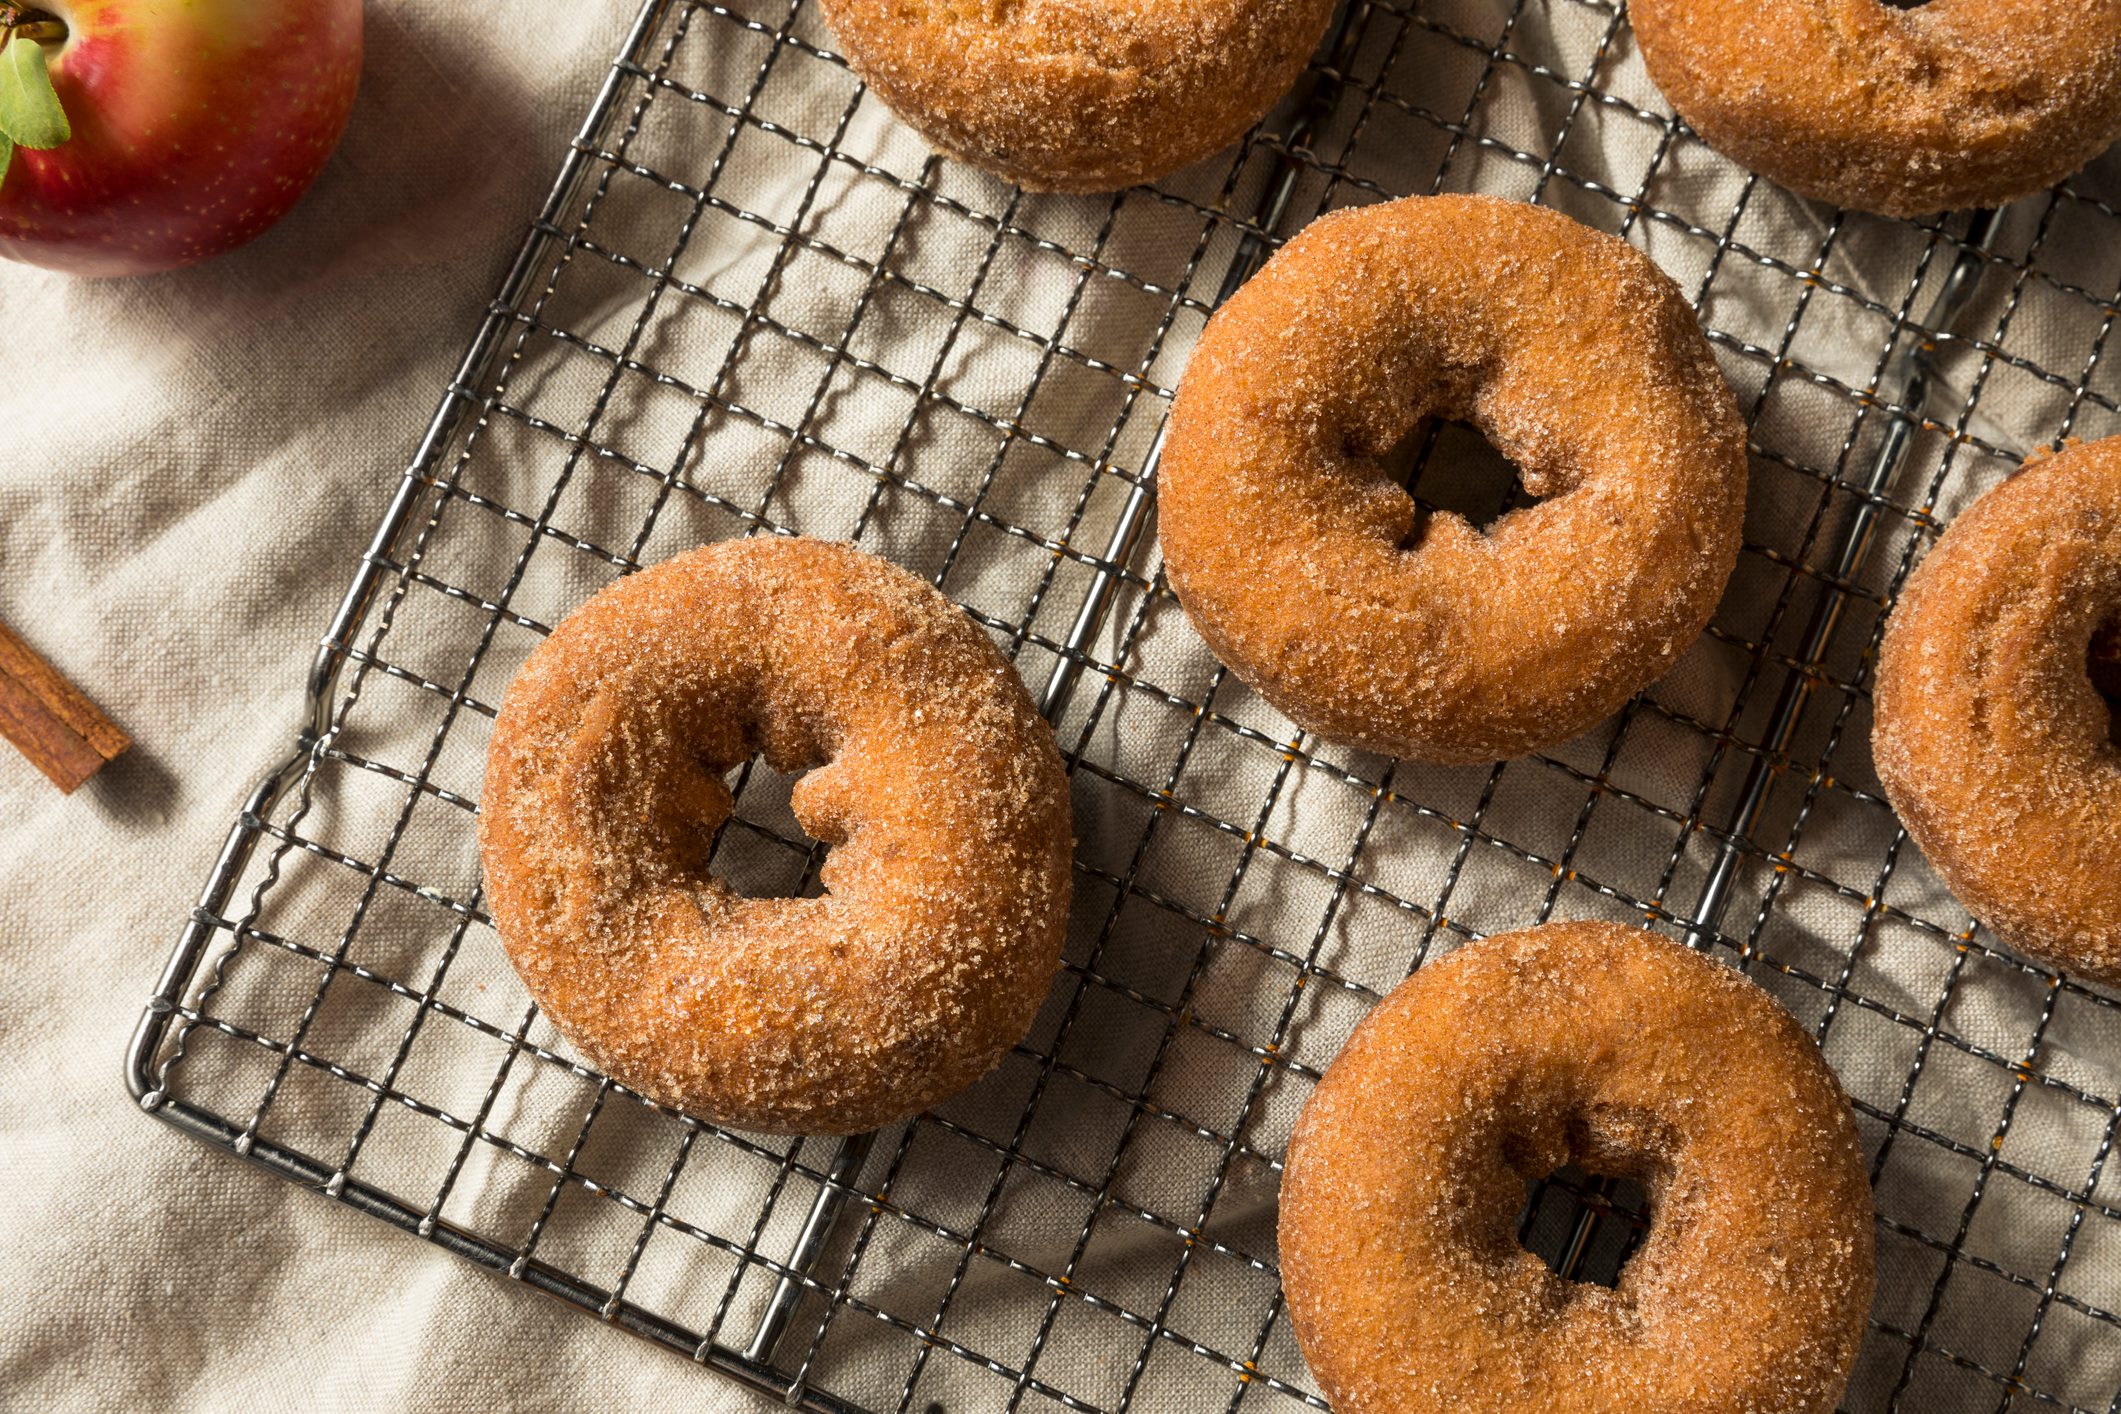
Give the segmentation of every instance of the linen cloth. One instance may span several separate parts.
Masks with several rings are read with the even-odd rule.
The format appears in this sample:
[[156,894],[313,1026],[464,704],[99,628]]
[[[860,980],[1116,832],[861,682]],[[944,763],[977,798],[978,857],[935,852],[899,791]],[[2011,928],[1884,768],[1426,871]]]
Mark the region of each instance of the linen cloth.
[[13,1277],[0,1301],[0,1406],[18,1409],[412,1409],[752,1407],[749,1396],[519,1288],[387,1233],[150,1121],[124,1096],[116,1064],[128,1032],[240,800],[291,740],[304,668],[390,488],[631,17],[632,5],[394,0],[368,7],[363,87],[346,139],[313,192],[284,223],[245,250],[189,272],[99,284],[0,264],[7,376],[0,398],[0,612],[136,737],[134,751],[65,800],[10,749],[0,757],[0,1258]]
[[[11,373],[0,396],[0,611],[135,733],[140,745],[81,795],[61,802],[21,762],[0,759],[1,1243],[23,1276],[0,1298],[0,1388],[30,1407],[744,1407],[747,1396],[559,1306],[182,1138],[130,1108],[115,1066],[138,1009],[243,794],[290,748],[300,684],[318,636],[525,220],[540,200],[632,8],[394,0],[370,8],[370,59],[351,133],[316,192],[256,246],[196,271],[105,286],[0,269]],[[1714,850],[1676,828],[1689,809],[1720,821],[1742,771],[1741,753],[1690,800],[1750,661],[1741,644],[1793,646],[1817,585],[1800,576],[1781,619],[1776,563],[1809,561],[1853,503],[1827,498],[1817,472],[1858,476],[1882,429],[1843,390],[1878,382],[1898,310],[1921,314],[1954,248],[1883,221],[1840,223],[1553,76],[1593,75],[1602,93],[1661,112],[1623,28],[1601,6],[1430,0],[1404,34],[1380,24],[1349,71],[1419,105],[1347,104],[1314,142],[1346,153],[1336,202],[1421,189],[1444,164],[1448,187],[1540,198],[1609,230],[1622,208],[1597,185],[1675,213],[1627,224],[1726,335],[1719,349],[1743,407],[1756,413],[1752,547],[1710,636],[1652,694],[1655,706],[1490,780],[1486,769],[1391,768],[1386,762],[1310,742],[1302,767],[1275,784],[1291,728],[1237,684],[1221,680],[1167,595],[1125,591],[1096,648],[1156,692],[1091,685],[1059,723],[1064,747],[1151,786],[1171,770],[1199,702],[1238,731],[1200,732],[1173,790],[1192,814],[1145,823],[1155,809],[1092,770],[1076,773],[1082,857],[1107,877],[1129,875],[1137,897],[1080,884],[1069,957],[1104,980],[1033,1028],[1067,1065],[1021,1150],[1094,1186],[1110,1165],[1114,1202],[1189,1221],[1216,1166],[1195,1136],[1144,1122],[1137,1137],[1115,1091],[1278,1152],[1304,1089],[1289,1074],[1238,1104],[1257,1060],[1193,1028],[1151,1061],[1161,1015],[1123,990],[1322,1068],[1367,1002],[1405,973],[1417,938],[1438,953],[1465,935],[1562,915],[1642,920],[1634,901],[1684,906]],[[1798,877],[1749,863],[1725,930],[1780,964],[1850,981],[1831,1022],[1823,989],[1759,966],[1754,974],[1812,1027],[1853,1092],[1890,1109],[1940,996],[1952,1033],[2073,1088],[2033,1087],[1998,1152],[2021,1171],[2116,1207],[2115,1175],[2098,1167],[2104,1113],[2121,1086],[2112,1014],[1982,952],[1960,964],[1949,936],[1965,919],[1906,848],[1868,916],[1890,818],[1842,792],[1781,784],[1759,839],[1790,836]],[[761,334],[719,392],[754,415],[719,422],[689,480],[778,524],[843,537],[942,578],[954,596],[1004,622],[1025,616],[1049,557],[957,508],[1097,548],[1125,484],[1107,479],[1072,524],[1083,473],[993,426],[908,408],[904,387]],[[2013,358],[1986,367],[1978,349],[1948,346],[1927,405],[1977,444],[1924,432],[1889,495],[1918,507],[1932,478],[1946,517],[2065,426],[2078,436],[2114,431],[2098,304],[2121,283],[2107,218],[2094,204],[2024,202],[1998,230],[1996,267],[1958,325]],[[825,165],[753,128],[733,147],[717,194],[1080,354],[1138,358],[1162,315],[1158,301],[1012,237],[925,211],[902,222],[904,189]],[[799,55],[758,91],[758,114],[1017,228],[1171,286],[1183,278],[1199,218],[1141,196],[1102,234],[1096,200],[1013,197],[978,175],[923,171],[923,152],[866,99],[847,119],[850,81]],[[1129,1379],[1139,1331],[1095,1308],[1064,1304],[1051,1344],[1037,1336],[1045,1294],[1017,1272],[971,1266],[942,1333],[1107,1408]],[[1908,1237],[1881,1246],[1878,1319],[2007,1372],[2035,1298]],[[1041,349],[977,321],[945,341],[927,295],[890,285],[844,341],[850,355],[1010,414]],[[579,348],[527,343],[507,401],[660,468],[685,438],[695,406],[623,381],[607,417]],[[1014,416],[1046,448],[1091,448],[1111,429],[1110,460],[1138,467],[1162,411],[1077,356]],[[1966,1156],[1865,1123],[1883,1213],[1947,1241],[1977,1179]],[[1930,1133],[1983,1154],[1994,1137],[2010,1074],[1942,1042],[1927,1051],[1905,1115]],[[2044,1277],[2076,1207],[2008,1175],[1995,1176],[1966,1244],[1983,1262]],[[957,1250],[915,1227],[881,1223],[851,1294],[878,1312],[923,1325],[936,1310]],[[1194,1259],[1169,1326],[1221,1351],[1246,1352],[1272,1282],[1215,1252]],[[1019,1170],[1000,1191],[984,1235],[1013,1258],[1048,1272],[1068,1262],[1086,1200]],[[906,1209],[965,1230],[993,1155],[923,1125],[891,1194]],[[2099,1408],[2121,1377],[2108,1331],[2065,1302],[2050,1311],[2026,1375],[2061,1397]],[[534,512],[562,456],[546,434],[496,417],[458,469],[474,494]],[[900,1329],[840,1319],[818,1372],[833,1388],[889,1407],[925,1358]],[[1082,1256],[1083,1289],[1154,1310],[1172,1265],[1168,1234],[1114,1215]],[[771,1167],[705,1140],[668,1210],[712,1230],[741,1233]],[[770,248],[759,227],[709,213],[675,273],[712,297],[751,304]],[[636,276],[583,258],[567,270],[540,317],[618,348],[641,297]],[[860,269],[810,249],[772,285],[768,310],[782,330],[848,331]],[[705,387],[730,346],[732,320],[709,299],[657,311],[636,355]],[[567,532],[621,551],[641,520],[642,477],[592,458],[555,519]],[[759,63],[757,33],[696,15],[673,80],[735,102]],[[698,182],[723,116],[711,106],[659,104],[629,156],[664,176]],[[1212,1188],[1206,1226],[1229,1250],[1271,1255],[1273,1174],[1244,1158]],[[488,596],[522,538],[453,505],[427,568]],[[409,597],[382,642],[383,656],[446,682],[466,646],[445,600]],[[418,698],[367,687],[342,743],[374,760],[416,766],[427,727]],[[518,1233],[546,1191],[475,1151],[449,1219]],[[401,1084],[455,1114],[469,1114],[491,1065],[425,1033]],[[291,1005],[270,948],[248,948],[212,1010],[285,1035]],[[589,233],[652,264],[673,242],[650,183],[616,188]],[[513,609],[551,622],[612,572],[542,545]],[[490,1123],[541,1153],[566,1150],[578,1092],[509,1091]],[[2057,1286],[2076,1301],[2116,1306],[2121,1227],[2088,1217]],[[444,995],[501,1026],[519,1004],[511,977],[479,929]],[[278,1133],[343,1142],[346,1100],[299,1067],[274,1108]],[[1159,1343],[1142,1378],[1139,1407],[1220,1408],[1230,1391]],[[582,1167],[621,1190],[653,1197],[668,1148],[648,1121]],[[415,838],[393,868],[458,899],[477,883],[464,832]],[[944,1111],[964,1132],[1007,1139],[1024,1097],[1015,1061]],[[959,1411],[999,1407],[1010,1387],[938,1355],[920,1367],[918,1393]],[[1302,957],[1354,985],[1313,987],[1285,1023],[1282,960],[1205,940],[1200,918]],[[655,559],[745,523],[681,494],[638,556]],[[696,1278],[651,1242],[631,1295],[694,1320]],[[1910,1408],[1997,1395],[1958,1365],[1926,1356],[1912,1372]],[[301,828],[359,853],[358,782],[326,787]],[[298,940],[329,941],[335,899],[283,889],[266,924]],[[356,1174],[432,1162],[388,1106]],[[563,1203],[540,1256],[586,1272],[608,1257]],[[1088,572],[1065,561],[1028,619],[1062,636]],[[1864,594],[1892,585],[1917,527],[1895,515],[1864,570]],[[1874,1338],[1849,1407],[1885,1406],[1902,1348]],[[1877,606],[1860,597],[1828,668],[1839,683],[1859,675]],[[1182,307],[1139,377],[1175,384],[1199,308]],[[1249,854],[1219,819],[1360,884],[1340,901],[1288,854]],[[1835,773],[1864,783],[1859,691],[1830,758]],[[531,639],[512,633],[471,680],[492,702]],[[1264,1373],[1308,1388],[1283,1320],[1264,1338]],[[342,1057],[375,1038],[327,1007],[319,1052]],[[476,793],[476,751],[438,761],[435,780]],[[885,485],[868,506],[867,466],[888,466],[946,499]],[[1622,794],[1602,799],[1580,838],[1581,780],[1601,776]],[[1181,197],[1216,199],[1214,163],[1171,183]],[[767,424],[805,426],[821,448],[793,458]],[[1832,712],[1808,720],[1801,761],[1825,752]],[[1035,689],[1053,660],[1034,640],[1018,664]],[[1773,670],[1736,733],[1757,740]],[[1461,856],[1458,822],[1477,817],[1481,843]],[[1346,779],[1399,793],[1370,820],[1372,797]],[[1236,204],[1263,185],[1263,164],[1240,175]],[[1518,62],[1488,65],[1480,45],[1505,42]]]

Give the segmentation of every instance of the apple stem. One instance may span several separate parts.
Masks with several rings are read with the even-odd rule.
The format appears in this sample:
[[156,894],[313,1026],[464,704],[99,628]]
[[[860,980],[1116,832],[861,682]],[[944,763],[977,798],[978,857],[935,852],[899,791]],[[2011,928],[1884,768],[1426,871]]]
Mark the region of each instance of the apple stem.
[[22,22],[8,28],[11,39],[44,42],[62,41],[69,35],[64,23],[55,20]]

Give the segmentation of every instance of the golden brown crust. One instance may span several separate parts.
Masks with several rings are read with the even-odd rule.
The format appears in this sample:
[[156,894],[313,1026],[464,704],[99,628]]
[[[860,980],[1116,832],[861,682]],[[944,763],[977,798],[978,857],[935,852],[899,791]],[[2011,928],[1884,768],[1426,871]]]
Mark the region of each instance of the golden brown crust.
[[1649,73],[1676,110],[1709,144],[1793,191],[1841,205],[1900,217],[1997,204],[2036,192],[2070,175],[2121,137],[2121,0],[1937,0],[1906,10],[1873,0],[1631,0],[1629,14]]
[[1908,831],[1941,879],[1970,911],[2010,946],[2090,980],[2121,986],[2121,753],[2111,737],[2111,712],[2090,677],[2095,633],[2121,625],[2121,438],[2108,438],[2030,464],[1960,514],[1910,578],[1886,626],[1876,684],[1872,746],[1878,777]]
[[[1584,732],[1668,668],[1708,621],[1737,558],[1747,473],[1744,428],[1708,347],[1678,290],[1640,251],[1548,210],[1479,196],[1413,198],[1322,217],[1289,244],[1211,320],[1179,388],[1159,476],[1159,533],[1170,581],[1203,638],[1242,679],[1305,729],[1396,755],[1454,763],[1514,757]],[[1424,517],[1379,460],[1428,415],[1472,421],[1516,464],[1539,503],[1507,514],[1483,533],[1451,512]]]
[[[1280,1268],[1295,1334],[1322,1391],[1342,1414],[1635,1414],[1806,1414],[1833,1409],[1860,1343],[1873,1285],[1872,1209],[1864,1162],[1847,1100],[1809,1036],[1760,987],[1674,942],[1614,924],[1579,921],[1487,938],[1419,970],[1362,1022],[1309,1100],[1292,1137],[1281,1189]],[[1612,1289],[1565,1281],[1517,1243],[1514,1224],[1527,1183],[1569,1162],[1643,1183],[1651,1195],[1651,1227]]]
[[1333,6],[1329,0],[822,0],[826,20],[852,68],[898,116],[940,149],[1029,188],[1073,192],[1108,191],[1152,181],[1230,145],[1266,113],[1295,80],[1323,34]]
[[[624,1084],[695,1115],[753,1130],[835,1133],[868,1130],[937,1103],[987,1071],[1029,1026],[1057,963],[1072,879],[1068,788],[1056,746],[1013,670],[979,628],[923,580],[842,544],[767,537],[718,543],[640,572],[594,596],[538,647],[510,687],[492,738],[479,824],[489,904],[503,942],[536,1002],[588,1060]],[[830,845],[818,898],[745,898],[706,871],[706,847],[732,807],[723,775],[758,751],[779,771],[802,772],[791,805],[805,831]]]

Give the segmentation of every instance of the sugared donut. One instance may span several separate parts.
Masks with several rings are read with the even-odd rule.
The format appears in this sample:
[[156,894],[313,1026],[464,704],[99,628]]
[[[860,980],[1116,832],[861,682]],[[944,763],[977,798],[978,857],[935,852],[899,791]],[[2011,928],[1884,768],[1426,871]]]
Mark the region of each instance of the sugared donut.
[[[1279,1223],[1281,1275],[1294,1331],[1319,1387],[1341,1414],[1639,1414],[1808,1414],[1833,1410],[1858,1350],[1873,1287],[1872,1205],[1849,1103],[1809,1037],[1765,992],[1735,972],[1667,940],[1609,923],[1563,923],[1487,938],[1420,969],[1358,1027],[1304,1108],[1286,1156]],[[1650,1194],[1650,1227],[1611,1288],[1563,1280],[1517,1242],[1515,1223],[1528,1183],[1567,1163],[1641,1183]]]
[[1157,179],[1230,145],[1265,114],[1295,79],[1326,30],[1331,0],[977,0],[820,0],[832,34],[854,71],[899,116],[938,149],[1032,189],[1078,192],[1109,191]]
[[2069,176],[2121,137],[2121,0],[1933,0],[1909,9],[1876,0],[1631,0],[1629,11],[1644,62],[1672,106],[1709,144],[1788,189],[1840,205],[1899,217],[1996,204],[2041,190]]
[[[507,692],[492,739],[479,820],[489,905],[507,953],[543,1011],[593,1065],[652,1098],[715,1122],[779,1132],[857,1132],[918,1112],[975,1080],[1027,1029],[1056,966],[1072,879],[1069,796],[1057,749],[1012,668],[971,620],[923,580],[842,544],[766,537],[719,543],[642,571],[596,594],[533,653]],[[746,898],[708,871],[708,848],[733,806],[724,775],[758,752],[777,770],[800,773],[791,807],[806,832],[829,845],[816,898]]]
[[2108,438],[2029,464],[1957,517],[1909,579],[1886,625],[1876,681],[1872,746],[1878,777],[1909,834],[1952,893],[2007,944],[2089,980],[2121,986],[2121,761],[2111,709],[2093,680],[2095,655],[2110,667],[2121,617],[2121,438]]
[[[1666,670],[1707,623],[1738,555],[1747,473],[1745,430],[1708,347],[1679,291],[1640,251],[1549,210],[1480,196],[1412,198],[1322,217],[1301,233],[1210,320],[1177,392],[1159,477],[1160,538],[1169,581],[1201,635],[1235,673],[1302,728],[1388,753],[1443,763],[1514,757],[1582,733]],[[1519,468],[1525,490],[1545,499],[1507,514],[1483,532],[1455,513],[1422,513],[1381,460],[1429,416],[1470,421]]]

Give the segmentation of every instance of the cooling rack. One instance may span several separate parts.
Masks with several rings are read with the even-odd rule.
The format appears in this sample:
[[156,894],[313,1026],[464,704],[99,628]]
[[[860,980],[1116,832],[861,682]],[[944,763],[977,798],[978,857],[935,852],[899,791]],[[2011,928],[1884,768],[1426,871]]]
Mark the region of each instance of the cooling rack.
[[[1234,151],[1158,186],[1091,200],[1026,194],[932,156],[854,82],[806,0],[651,1],[640,10],[325,634],[289,758],[247,798],[132,1041],[127,1080],[144,1109],[195,1136],[769,1394],[817,1411],[1323,1409],[1284,1319],[1273,1237],[1278,1168],[1293,1114],[1356,1020],[1411,969],[1472,937],[1557,916],[1615,918],[1680,937],[1749,972],[1811,1028],[1853,1096],[1877,1194],[1880,1286],[1848,1410],[2121,1410],[2121,1190],[2108,1161],[2121,1108],[2121,1017],[2112,998],[1998,950],[1929,874],[1880,797],[1867,757],[1870,667],[1880,625],[1906,572],[1949,516],[2040,446],[2117,431],[2120,391],[2104,353],[2121,295],[2113,165],[2006,211],[1898,224],[1806,204],[1716,158],[1673,116],[1644,76],[1621,8],[1594,0],[1351,0],[1296,93]],[[788,531],[851,539],[939,583],[1013,658],[1054,724],[1071,769],[1080,846],[1067,962],[1032,1033],[980,1086],[914,1122],[847,1142],[734,1133],[657,1108],[579,1063],[527,1002],[483,912],[472,827],[487,729],[510,674],[553,622],[614,577],[705,540]],[[1692,299],[1751,425],[1753,478],[1743,558],[1715,624],[1668,677],[1591,735],[1523,762],[1450,770],[1386,761],[1302,736],[1220,669],[1184,624],[1153,553],[1153,469],[1171,388],[1213,304],[1315,213],[1407,193],[1455,189],[1546,203],[1647,248]],[[1566,1276],[1610,1283],[1645,1221],[1638,1193],[1571,1171],[1530,1186],[1520,1237]],[[749,766],[716,868],[758,892],[814,891],[819,850],[788,813],[788,781]],[[1521,493],[1477,433],[1442,424],[1403,451],[1411,493],[1485,521]]]

